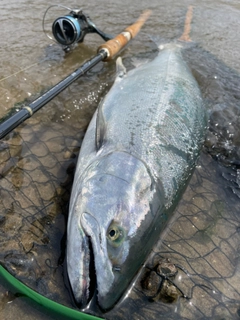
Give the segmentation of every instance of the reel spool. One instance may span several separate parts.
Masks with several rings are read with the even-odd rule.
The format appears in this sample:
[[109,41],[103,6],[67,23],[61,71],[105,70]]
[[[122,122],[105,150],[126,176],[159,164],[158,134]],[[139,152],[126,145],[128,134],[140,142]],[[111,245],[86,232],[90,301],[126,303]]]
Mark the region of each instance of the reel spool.
[[[47,37],[59,44],[60,44],[64,51],[68,52],[70,50],[78,43],[83,42],[84,38],[87,33],[97,33],[106,41],[113,39],[113,36],[105,33],[96,27],[96,26],[90,19],[88,15],[84,14],[81,9],[73,9],[60,5],[53,5],[48,7],[44,14],[43,19],[42,26],[43,24],[43,30]],[[49,10],[49,9],[56,7],[61,8],[68,9],[69,13],[56,18],[52,24],[51,30],[53,37],[46,32],[45,28],[46,20],[46,16]]]

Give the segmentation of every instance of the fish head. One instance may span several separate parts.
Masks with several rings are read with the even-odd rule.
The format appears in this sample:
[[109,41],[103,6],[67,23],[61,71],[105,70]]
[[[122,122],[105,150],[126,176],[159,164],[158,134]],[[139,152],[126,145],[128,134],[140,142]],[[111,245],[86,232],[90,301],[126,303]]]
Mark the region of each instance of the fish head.
[[[155,218],[156,212],[159,208],[159,200],[155,199],[156,191],[146,166],[139,160],[127,154],[119,153],[106,157],[99,162],[92,164],[84,174],[74,208],[74,219],[71,223],[68,236],[68,274],[75,298],[83,307],[90,301],[94,288],[97,292],[98,305],[104,310],[110,309],[119,300],[144,261],[152,245],[148,238],[155,225]],[[78,235],[70,233],[77,230]]]

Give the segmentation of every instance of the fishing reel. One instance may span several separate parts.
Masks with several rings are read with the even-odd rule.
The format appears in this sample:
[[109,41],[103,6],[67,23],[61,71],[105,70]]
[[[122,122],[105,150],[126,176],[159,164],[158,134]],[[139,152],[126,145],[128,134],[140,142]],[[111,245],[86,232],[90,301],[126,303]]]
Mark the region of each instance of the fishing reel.
[[[82,9],[73,9],[60,5],[51,5],[46,11],[43,17],[43,30],[46,35],[52,40],[53,40],[62,46],[63,50],[67,52],[74,48],[74,45],[78,43],[83,42],[85,36],[89,33],[96,33],[102,37],[106,42],[114,37],[113,36],[105,33],[96,27],[96,26],[91,20],[89,16],[83,13]],[[65,15],[56,18],[52,24],[51,31],[53,38],[45,30],[46,17],[48,10],[55,7],[63,8],[69,10],[69,13]]]

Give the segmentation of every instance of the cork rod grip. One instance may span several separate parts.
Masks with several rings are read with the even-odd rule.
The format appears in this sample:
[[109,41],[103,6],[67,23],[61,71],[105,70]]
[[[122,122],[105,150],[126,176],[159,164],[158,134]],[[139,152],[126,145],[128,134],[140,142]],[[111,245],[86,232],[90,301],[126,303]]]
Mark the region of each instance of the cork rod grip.
[[147,10],[143,12],[135,23],[128,27],[121,33],[115,37],[115,38],[108,41],[102,45],[98,48],[98,53],[101,49],[107,51],[108,57],[103,61],[107,61],[111,59],[119,52],[124,48],[129,41],[137,35],[143,25],[149,17],[151,13],[151,10]]

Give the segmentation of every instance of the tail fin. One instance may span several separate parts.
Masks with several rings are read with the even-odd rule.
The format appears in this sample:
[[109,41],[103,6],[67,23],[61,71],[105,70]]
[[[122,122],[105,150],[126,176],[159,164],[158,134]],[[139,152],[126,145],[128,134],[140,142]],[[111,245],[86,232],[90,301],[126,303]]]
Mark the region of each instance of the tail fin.
[[186,12],[186,17],[185,22],[183,34],[181,36],[178,40],[187,42],[191,42],[192,41],[190,37],[191,25],[193,14],[193,6],[189,6],[188,9],[187,14]]
[[193,14],[193,6],[189,6],[187,11],[186,16],[184,27],[184,30],[180,38],[172,42],[166,41],[166,39],[161,38],[158,36],[150,36],[151,40],[156,43],[157,46],[160,51],[164,49],[173,48],[185,48],[194,45],[190,37],[191,25]]

